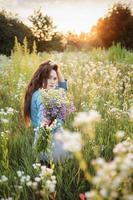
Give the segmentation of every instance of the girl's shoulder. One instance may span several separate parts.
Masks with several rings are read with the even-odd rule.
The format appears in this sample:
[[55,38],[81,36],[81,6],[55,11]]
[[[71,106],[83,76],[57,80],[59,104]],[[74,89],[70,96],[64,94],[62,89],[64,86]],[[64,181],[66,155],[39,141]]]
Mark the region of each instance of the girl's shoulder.
[[37,107],[35,106],[39,107],[40,107],[40,106],[42,103],[42,99],[40,89],[36,90],[32,95],[31,104],[34,108],[34,106]]
[[39,96],[40,98],[40,89],[36,90],[32,95],[32,100],[37,99]]

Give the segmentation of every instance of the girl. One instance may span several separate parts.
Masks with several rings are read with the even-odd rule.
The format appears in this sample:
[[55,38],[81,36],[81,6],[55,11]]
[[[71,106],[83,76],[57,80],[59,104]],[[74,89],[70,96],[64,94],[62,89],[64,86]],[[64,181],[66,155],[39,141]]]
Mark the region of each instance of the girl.
[[[35,131],[34,145],[36,143],[38,136],[38,130],[43,121],[44,126],[45,125],[49,125],[53,122],[49,119],[48,120],[46,115],[44,115],[45,107],[41,99],[40,89],[43,88],[49,90],[47,89],[56,88],[54,89],[63,88],[66,92],[67,88],[67,82],[64,78],[58,65],[54,63],[50,60],[47,61],[42,63],[34,74],[31,80],[28,85],[25,96],[24,103],[24,118],[27,125],[28,126],[30,125],[30,121],[31,121]],[[53,140],[54,146],[52,151],[53,155],[53,160],[58,161],[62,158],[66,157],[67,153],[62,149],[62,146],[60,142],[56,140],[54,136],[53,135]],[[57,119],[57,123],[56,127],[53,131],[54,135],[59,131],[61,131],[61,128],[63,121]],[[46,161],[46,163],[49,159],[45,153],[41,156],[41,160]]]

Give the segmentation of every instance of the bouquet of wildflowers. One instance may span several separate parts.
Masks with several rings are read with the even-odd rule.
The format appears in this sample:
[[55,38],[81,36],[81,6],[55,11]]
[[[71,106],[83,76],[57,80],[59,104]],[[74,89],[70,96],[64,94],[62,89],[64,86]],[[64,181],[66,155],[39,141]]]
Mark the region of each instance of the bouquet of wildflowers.
[[42,89],[40,90],[41,92],[42,100],[44,103],[44,108],[45,106],[44,112],[44,116],[50,120],[51,121],[49,125],[48,123],[47,126],[43,121],[41,127],[39,127],[38,137],[37,141],[36,146],[37,153],[43,152],[47,152],[49,155],[50,157],[50,154],[52,146],[52,135],[53,131],[57,129],[62,124],[62,120],[65,120],[67,116],[71,113],[75,111],[75,108],[72,101],[71,102],[70,97],[66,96],[66,91],[65,93],[64,89],[50,89],[48,90]]
[[38,133],[39,136],[36,143],[36,149],[37,153],[39,153],[43,151],[45,152],[48,148],[49,145],[51,141],[51,137],[50,139],[51,134],[49,133],[51,133],[51,129],[45,126],[41,126],[39,129],[39,135]]
[[42,99],[44,103],[46,111],[46,113],[47,117],[53,120],[57,118],[61,120],[65,120],[67,116],[68,116],[73,112],[75,111],[75,108],[72,101],[71,102],[70,96],[66,95],[66,92],[61,88],[57,89],[48,89],[50,90],[41,89],[41,93]]
[[36,141],[35,145],[36,153],[38,154],[42,152],[46,152],[49,157],[52,158],[51,156],[52,140],[52,130],[56,125],[56,119],[50,126],[46,125],[43,124],[43,122],[39,128],[38,133],[37,143]]

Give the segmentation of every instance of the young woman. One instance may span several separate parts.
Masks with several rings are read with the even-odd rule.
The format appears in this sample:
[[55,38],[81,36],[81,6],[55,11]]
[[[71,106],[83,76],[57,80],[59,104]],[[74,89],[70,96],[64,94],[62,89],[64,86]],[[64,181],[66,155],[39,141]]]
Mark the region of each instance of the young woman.
[[[50,125],[52,122],[50,118],[49,120],[45,114],[45,106],[42,101],[41,98],[41,94],[39,89],[43,88],[49,90],[47,89],[56,88],[54,89],[63,88],[66,92],[67,88],[67,82],[64,78],[58,65],[53,62],[52,63],[51,59],[40,64],[39,68],[37,69],[28,85],[25,96],[24,105],[24,118],[27,125],[28,126],[30,126],[31,121],[35,131],[34,145],[36,143],[38,136],[38,130],[43,121],[44,126],[46,125]],[[56,162],[57,161],[67,156],[67,152],[64,151],[60,142],[58,142],[53,136],[53,141],[54,145],[53,150],[53,158]],[[57,121],[57,125],[53,132],[53,134],[55,134],[59,131],[61,131],[61,128],[63,121],[58,121],[58,118]],[[41,159],[45,161],[49,160],[49,159],[45,153],[44,153]]]

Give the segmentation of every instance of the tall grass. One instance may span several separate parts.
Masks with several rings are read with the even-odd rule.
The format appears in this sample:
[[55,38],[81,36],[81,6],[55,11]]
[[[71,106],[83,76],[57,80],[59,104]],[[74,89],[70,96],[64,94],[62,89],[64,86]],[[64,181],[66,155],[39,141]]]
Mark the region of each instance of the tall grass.
[[[1,131],[0,142],[0,156],[1,160],[0,171],[0,178],[4,173],[8,178],[8,184],[6,181],[4,186],[0,185],[0,194],[2,198],[14,197],[14,199],[41,199],[35,193],[26,186],[15,196],[16,190],[13,185],[17,184],[16,173],[17,170],[22,170],[27,174],[34,176],[32,165],[36,160],[32,147],[34,135],[33,127],[26,128],[22,117],[23,100],[26,87],[32,75],[42,61],[50,58],[54,60],[61,68],[66,79],[68,79],[69,91],[73,97],[74,103],[76,107],[76,112],[83,111],[88,111],[91,109],[95,109],[102,115],[102,122],[96,126],[96,137],[91,141],[87,136],[87,144],[84,150],[84,157],[89,166],[90,160],[101,156],[110,161],[114,157],[112,150],[116,143],[116,139],[115,135],[118,130],[124,130],[126,134],[126,137],[131,136],[132,138],[133,124],[129,121],[128,112],[129,108],[133,105],[133,57],[132,53],[120,47],[120,45],[112,46],[107,52],[103,49],[94,49],[89,52],[65,52],[61,53],[53,52],[49,54],[45,52],[37,54],[35,46],[34,45],[33,52],[29,53],[27,46],[26,38],[24,41],[24,45],[22,46],[16,41],[14,49],[10,57],[0,56],[0,127]],[[57,178],[57,200],[77,200],[81,192],[88,190],[92,184],[88,184],[83,175],[75,158],[72,158],[61,163],[55,166],[55,171]],[[67,120],[64,126],[70,130],[79,130],[74,128],[72,123],[74,116],[71,116],[71,118]],[[8,113],[8,106],[14,109],[13,113]],[[94,171],[90,168],[90,172],[94,175]],[[8,119],[7,123],[2,119]]]

